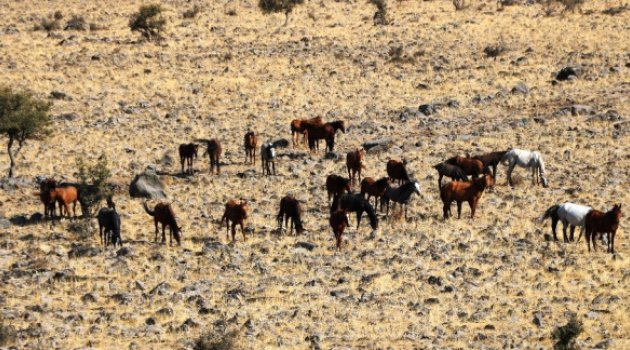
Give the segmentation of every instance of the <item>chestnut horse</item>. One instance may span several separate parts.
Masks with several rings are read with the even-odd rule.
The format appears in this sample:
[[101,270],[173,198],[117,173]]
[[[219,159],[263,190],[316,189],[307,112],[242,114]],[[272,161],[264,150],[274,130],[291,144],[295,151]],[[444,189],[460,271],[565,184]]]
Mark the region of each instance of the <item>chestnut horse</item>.
[[232,235],[232,241],[235,242],[236,226],[239,223],[243,237],[246,242],[246,238],[243,226],[245,219],[247,219],[249,209],[247,201],[243,200],[239,202],[233,200],[229,200],[225,206],[225,210],[223,216],[220,221],[220,226],[225,219],[226,224],[226,228],[227,238],[229,238],[230,224],[229,222],[232,221],[231,231]]
[[455,156],[445,161],[445,163],[458,166],[463,170],[466,175],[471,175],[475,178],[478,178],[484,171],[484,164],[480,160],[458,156]]
[[443,210],[444,220],[449,218],[451,210],[450,205],[453,201],[457,201],[458,215],[459,219],[461,216],[461,206],[464,201],[469,203],[471,210],[471,218],[474,219],[474,216],[478,202],[481,197],[484,190],[494,185],[494,180],[491,174],[485,174],[480,178],[475,179],[470,182],[464,182],[456,181],[450,182],[440,188],[440,196],[444,205],[443,206]]
[[255,158],[257,143],[257,137],[254,131],[250,131],[245,134],[244,139],[245,159],[245,163],[247,163],[249,158],[250,162],[255,165]]
[[174,212],[170,204],[162,202],[156,204],[153,211],[150,210],[146,202],[144,202],[143,206],[146,212],[154,218],[155,232],[155,240],[158,241],[158,223],[162,223],[162,243],[166,242],[165,228],[168,226],[170,231],[170,245],[173,245],[173,238],[174,236],[178,245],[181,245],[181,228],[177,224]]
[[219,160],[222,152],[222,148],[220,142],[215,139],[197,139],[198,142],[204,142],[207,146],[205,154],[209,155],[210,167],[210,173],[213,174],[215,166],[217,170],[216,174],[220,174],[220,165]]
[[185,174],[184,169],[184,165],[186,162],[188,169],[188,173],[192,174],[194,173],[193,166],[193,159],[197,157],[198,145],[193,143],[187,144],[181,144],[179,147],[179,152],[182,171],[182,174]]
[[351,192],[351,180],[334,174],[332,174],[327,177],[326,182],[326,187],[328,195],[328,202],[330,202],[331,198],[341,195],[345,191],[349,193]]
[[302,211],[301,207],[299,203],[293,196],[287,195],[281,199],[280,204],[280,210],[277,216],[278,226],[279,224],[280,231],[282,231],[282,224],[283,218],[286,226],[291,218],[291,225],[289,230],[289,234],[291,234],[295,225],[296,234],[301,234],[304,230],[302,224],[301,215]]
[[403,183],[409,182],[411,181],[409,177],[408,173],[405,167],[406,161],[404,160],[401,162],[393,159],[388,161],[386,167],[387,173],[391,181],[398,180],[398,184],[400,185]]
[[617,204],[609,211],[604,213],[598,210],[592,210],[586,215],[583,226],[583,230],[585,233],[587,246],[590,253],[590,244],[591,238],[593,243],[593,250],[596,251],[596,234],[599,233],[603,234],[608,232],[607,252],[614,254],[614,242],[617,229],[618,229],[621,215],[621,204]]
[[499,164],[504,156],[508,151],[497,151],[471,157],[473,158],[482,162],[484,167],[492,168],[492,175],[496,180],[496,172],[498,164]]
[[348,152],[346,158],[346,163],[348,174],[352,184],[356,183],[355,182],[355,176],[358,172],[358,180],[361,181],[361,172],[364,167],[365,169],[364,159],[365,161],[365,150],[362,148],[354,151]]
[[293,148],[295,148],[297,143],[299,145],[299,134],[303,134],[303,142],[306,146],[307,135],[306,134],[306,124],[319,125],[324,125],[323,120],[321,116],[318,116],[313,118],[307,119],[296,119],[292,121],[290,126],[292,134],[292,138]]
[[76,217],[76,205],[79,199],[77,187],[69,184],[59,184],[53,179],[48,179],[40,184],[40,198],[44,204],[45,212],[49,214],[53,223],[55,218],[55,208],[57,203],[59,205],[60,217],[61,219],[64,214],[64,209],[69,219],[70,217],[69,203],[73,205],[73,216]]
[[347,211],[340,209],[332,212],[330,217],[329,222],[333,231],[336,241],[336,246],[337,250],[341,250],[342,235],[346,227],[350,226]]
[[[375,204],[374,207],[376,208],[379,198],[381,198],[390,184],[388,177],[384,177],[378,180],[374,180],[374,178],[370,177],[365,177],[361,183],[361,195],[364,196],[367,194],[368,203],[371,196],[374,196],[375,200]],[[382,211],[383,202],[381,202],[380,210]]]

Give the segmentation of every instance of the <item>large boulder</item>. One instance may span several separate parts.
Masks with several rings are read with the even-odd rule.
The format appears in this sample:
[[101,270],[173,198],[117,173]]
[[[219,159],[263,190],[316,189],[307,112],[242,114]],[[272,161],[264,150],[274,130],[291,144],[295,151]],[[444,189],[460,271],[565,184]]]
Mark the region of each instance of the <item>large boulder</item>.
[[134,178],[129,187],[129,193],[131,197],[138,198],[138,197],[150,199],[161,199],[166,197],[163,184],[154,170],[150,168],[147,168],[144,173],[138,175]]

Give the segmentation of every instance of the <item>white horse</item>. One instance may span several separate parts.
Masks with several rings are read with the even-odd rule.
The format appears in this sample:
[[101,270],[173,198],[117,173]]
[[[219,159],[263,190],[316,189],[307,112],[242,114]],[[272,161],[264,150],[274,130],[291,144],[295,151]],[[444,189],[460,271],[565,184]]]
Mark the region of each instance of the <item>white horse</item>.
[[540,177],[540,181],[544,187],[548,187],[548,182],[545,176],[545,168],[543,160],[539,152],[520,149],[510,149],[503,157],[501,161],[504,165],[508,166],[507,177],[509,185],[513,187],[513,183],[511,175],[513,170],[516,165],[527,169],[532,168],[533,184],[539,184],[538,180]]
[[549,208],[545,213],[542,219],[543,220],[549,217],[552,219],[552,230],[555,241],[556,239],[557,241],[556,228],[558,221],[562,221],[563,225],[563,234],[564,242],[569,242],[566,230],[570,225],[570,241],[574,241],[574,231],[577,226],[583,227],[586,215],[593,209],[589,206],[580,205],[569,202],[564,203],[559,205],[555,205]]

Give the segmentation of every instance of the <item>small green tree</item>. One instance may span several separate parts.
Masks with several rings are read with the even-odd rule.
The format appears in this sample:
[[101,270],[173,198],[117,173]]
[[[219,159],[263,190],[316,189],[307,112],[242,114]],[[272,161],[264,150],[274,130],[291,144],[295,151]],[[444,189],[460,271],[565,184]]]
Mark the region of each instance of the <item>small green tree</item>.
[[130,19],[129,26],[132,31],[138,31],[149,41],[155,38],[160,39],[166,23],[166,19],[162,17],[162,7],[158,4],[152,4],[150,5],[144,5],[140,7],[139,11],[133,14]]
[[289,15],[295,6],[299,4],[303,4],[305,0],[259,0],[259,6],[262,11],[266,14],[275,13],[279,13],[283,12],[285,15],[285,21],[284,26],[288,25]]
[[108,161],[106,156],[102,155],[95,164],[88,165],[82,158],[78,158],[76,162],[77,170],[77,177],[79,181],[79,188],[81,208],[85,218],[93,217],[96,206],[103,200],[110,197],[112,193],[107,183],[108,179],[112,176],[108,166]]
[[[23,146],[28,139],[35,139],[44,136],[48,133],[48,126],[51,122],[49,114],[51,103],[36,99],[30,92],[16,92],[6,86],[0,89],[0,134],[6,136],[8,140],[7,148],[10,160],[9,177],[14,176],[15,158],[21,150]],[[13,149],[17,141],[18,149]]]

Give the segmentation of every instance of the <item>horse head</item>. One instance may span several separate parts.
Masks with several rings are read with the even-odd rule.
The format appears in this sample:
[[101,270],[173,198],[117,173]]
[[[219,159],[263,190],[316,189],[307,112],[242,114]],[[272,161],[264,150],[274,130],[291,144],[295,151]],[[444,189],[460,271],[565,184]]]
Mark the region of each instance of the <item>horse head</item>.
[[621,204],[617,204],[613,207],[612,211],[615,215],[616,219],[619,220],[621,216]]

